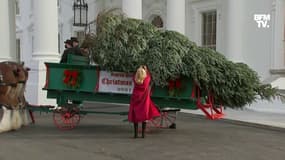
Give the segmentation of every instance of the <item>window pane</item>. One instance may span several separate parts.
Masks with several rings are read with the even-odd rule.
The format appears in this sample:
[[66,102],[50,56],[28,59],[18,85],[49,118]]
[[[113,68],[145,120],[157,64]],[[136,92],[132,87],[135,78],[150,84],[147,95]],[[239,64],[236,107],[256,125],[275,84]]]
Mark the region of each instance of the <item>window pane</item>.
[[20,47],[21,49],[20,43],[20,39],[16,39],[16,58],[19,63],[20,59],[20,55],[21,53],[20,54],[21,50]]
[[20,13],[19,2],[19,0],[16,0],[15,8],[16,14],[17,15],[21,14]]
[[206,12],[202,13],[202,46],[207,47],[214,49],[216,49],[216,11],[208,11],[210,12]]
[[85,37],[85,32],[83,31],[79,31],[75,33],[77,34],[76,35],[78,40],[80,44],[82,43]]
[[155,16],[152,21],[151,23],[158,28],[163,28],[163,22],[161,17],[159,16]]
[[58,52],[61,53],[60,47],[61,48],[60,38],[60,34],[58,32]]

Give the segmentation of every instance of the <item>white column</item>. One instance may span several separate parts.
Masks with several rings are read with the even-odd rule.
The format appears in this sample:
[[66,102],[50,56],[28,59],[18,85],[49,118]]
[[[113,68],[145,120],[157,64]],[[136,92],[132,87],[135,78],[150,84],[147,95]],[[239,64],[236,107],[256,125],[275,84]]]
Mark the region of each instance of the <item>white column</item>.
[[284,46],[285,46],[284,40],[285,36],[285,19],[284,21],[285,15],[285,4],[284,0],[273,0],[272,9],[271,20],[272,22],[270,27],[274,28],[273,29],[271,44],[271,55],[272,53],[271,60],[271,69],[284,69],[285,67],[285,50]]
[[34,2],[34,49],[33,58],[40,59],[44,59],[49,58],[53,59],[58,58],[58,15],[57,0],[37,0],[35,1]]
[[23,28],[20,39],[21,39],[21,52],[20,54],[21,60],[25,62],[25,64],[28,64],[30,61],[32,57],[32,43],[31,45],[32,39],[32,28],[34,28],[30,25],[32,21],[30,15],[31,11],[31,7],[32,7],[30,3],[33,2],[31,1],[28,3],[21,3],[21,13],[29,13],[27,14],[21,14],[21,26],[24,26],[21,28]]
[[1,52],[0,57],[0,61],[4,61],[9,60],[15,61],[16,59],[16,27],[15,22],[15,0],[0,0],[0,39],[1,47],[0,45]]
[[32,104],[53,104],[56,102],[53,100],[48,100],[46,97],[46,91],[41,90],[45,84],[46,70],[44,62],[59,62],[58,45],[58,13],[57,0],[35,0],[33,5],[34,11],[33,9],[34,21],[34,50],[32,54],[32,59],[28,66],[32,69],[29,73],[29,79],[27,84],[26,95],[28,101]]
[[227,10],[226,17],[226,21],[225,44],[225,54],[229,60],[231,60],[235,62],[242,62],[244,61],[243,56],[243,52],[242,48],[243,48],[242,44],[244,21],[243,17],[244,17],[243,13],[244,13],[243,9],[245,4],[243,0],[228,0],[226,1],[227,5],[226,6]]
[[128,17],[138,19],[142,19],[142,0],[123,0],[122,3],[122,9],[123,11]]
[[172,30],[182,33],[180,34],[185,34],[185,0],[167,0],[167,11],[166,28],[168,30]]

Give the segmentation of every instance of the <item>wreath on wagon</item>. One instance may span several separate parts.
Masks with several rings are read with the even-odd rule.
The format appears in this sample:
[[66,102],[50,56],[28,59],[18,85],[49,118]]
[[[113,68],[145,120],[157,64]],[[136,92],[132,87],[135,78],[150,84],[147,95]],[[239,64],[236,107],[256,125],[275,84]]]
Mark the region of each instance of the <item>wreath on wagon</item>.
[[78,88],[80,87],[81,77],[81,72],[78,70],[73,70],[68,69],[64,70],[64,77],[63,82],[67,87],[72,88]]

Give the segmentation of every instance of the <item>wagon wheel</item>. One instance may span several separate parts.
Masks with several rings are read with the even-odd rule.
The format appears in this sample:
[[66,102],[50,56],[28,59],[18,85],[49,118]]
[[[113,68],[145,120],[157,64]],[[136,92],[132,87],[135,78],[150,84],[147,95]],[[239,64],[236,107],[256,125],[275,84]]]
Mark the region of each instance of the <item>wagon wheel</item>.
[[170,108],[165,108],[161,110],[161,114],[160,116],[155,118],[150,121],[149,125],[154,127],[161,128],[167,128],[176,129],[176,123],[175,123],[177,115],[177,112],[181,110],[180,109]]
[[57,127],[58,128],[62,130],[69,130],[74,128],[78,125],[80,121],[80,117],[79,110],[77,109],[73,109],[61,108],[63,109],[55,110],[53,113],[53,117],[54,123]]

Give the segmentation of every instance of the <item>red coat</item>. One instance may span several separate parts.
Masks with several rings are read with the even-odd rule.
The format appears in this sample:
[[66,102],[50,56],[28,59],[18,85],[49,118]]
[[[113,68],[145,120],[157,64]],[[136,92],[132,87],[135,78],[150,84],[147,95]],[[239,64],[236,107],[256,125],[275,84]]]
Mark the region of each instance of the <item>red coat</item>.
[[133,80],[135,85],[133,91],[130,102],[130,104],[128,116],[128,120],[131,122],[136,122],[134,123],[140,122],[144,122],[144,121],[152,119],[153,117],[160,116],[159,110],[158,109],[152,101],[150,97],[150,90],[149,86],[151,79],[151,77],[149,73],[147,73],[147,76],[144,80],[143,84],[137,84],[133,78]]

